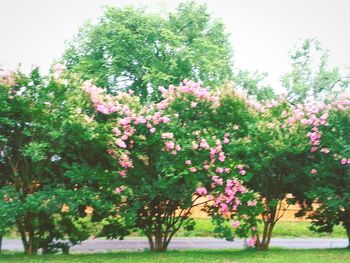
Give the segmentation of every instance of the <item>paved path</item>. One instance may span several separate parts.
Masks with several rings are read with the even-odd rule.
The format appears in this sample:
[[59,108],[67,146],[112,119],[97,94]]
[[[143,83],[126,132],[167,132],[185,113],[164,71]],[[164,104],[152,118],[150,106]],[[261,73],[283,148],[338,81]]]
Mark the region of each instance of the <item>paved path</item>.
[[[70,250],[73,252],[104,252],[116,250],[141,250],[148,249],[148,241],[144,238],[127,238],[124,240],[111,240],[97,239],[84,241],[82,244],[75,246]],[[347,239],[323,238],[298,238],[290,239],[274,238],[271,242],[271,247],[280,247],[294,249],[325,248],[345,248],[348,244]],[[170,244],[169,249],[216,249],[239,248],[244,247],[244,240],[240,239],[236,239],[235,241],[231,242],[219,239],[211,238],[174,238]],[[20,240],[3,240],[3,249],[12,251],[23,250],[22,244]]]

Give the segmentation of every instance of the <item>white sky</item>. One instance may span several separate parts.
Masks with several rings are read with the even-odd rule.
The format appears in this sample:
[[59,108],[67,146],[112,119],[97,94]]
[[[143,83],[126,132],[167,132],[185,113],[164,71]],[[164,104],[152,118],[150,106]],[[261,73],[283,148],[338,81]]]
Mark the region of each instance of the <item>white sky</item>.
[[[330,61],[332,66],[339,66],[350,65],[350,0],[220,0],[196,0],[201,3],[205,2],[213,16],[222,18],[231,37],[232,43],[235,53],[235,67],[269,72],[269,81],[278,89],[278,80],[280,75],[289,69],[288,51],[301,39],[317,37],[331,52]],[[33,65],[38,65],[46,72],[54,58],[59,58],[65,48],[64,41],[70,39],[76,34],[79,27],[88,19],[95,19],[102,14],[100,7],[105,5],[120,6],[131,4],[136,5],[145,4],[153,6],[161,4],[169,9],[176,7],[180,0],[164,1],[124,0],[0,0],[0,64],[14,67],[21,62],[24,69],[28,69]]]

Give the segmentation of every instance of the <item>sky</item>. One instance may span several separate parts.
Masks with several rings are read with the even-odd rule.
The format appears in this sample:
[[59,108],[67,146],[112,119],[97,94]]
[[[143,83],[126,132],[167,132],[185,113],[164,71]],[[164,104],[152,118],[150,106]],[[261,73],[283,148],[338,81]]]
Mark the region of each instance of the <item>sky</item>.
[[[280,84],[278,80],[282,74],[288,71],[290,63],[288,53],[296,44],[307,38],[318,38],[326,48],[330,49],[330,65],[340,67],[350,66],[350,0],[345,0],[197,0],[198,3],[206,3],[209,11],[213,17],[222,19],[230,36],[234,52],[234,62],[236,67],[251,70],[258,70],[269,74],[268,80],[277,90]],[[102,13],[102,6],[148,5],[152,9],[160,11],[173,9],[182,1],[178,0],[164,1],[124,0],[0,0],[0,63],[13,68],[20,62],[24,70],[29,70],[33,65],[41,67],[44,72],[48,70],[53,60],[59,58],[65,48],[65,41],[70,39],[77,33],[80,26],[88,19],[95,21]]]

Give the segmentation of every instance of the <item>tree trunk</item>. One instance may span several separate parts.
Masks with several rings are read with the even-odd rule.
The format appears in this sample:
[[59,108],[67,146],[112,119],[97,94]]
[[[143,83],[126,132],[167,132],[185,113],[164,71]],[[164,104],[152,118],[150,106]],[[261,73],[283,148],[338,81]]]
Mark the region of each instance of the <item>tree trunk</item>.
[[1,234],[0,236],[0,254],[2,251],[2,240],[3,236]]
[[38,250],[37,243],[35,239],[34,232],[35,231],[30,231],[28,232],[28,236],[27,238],[27,233],[21,223],[18,224],[18,229],[20,233],[22,242],[23,243],[24,251],[26,254],[31,255],[37,254]]
[[346,228],[346,231],[348,239],[348,247],[346,248],[350,248],[350,222],[345,222],[343,223],[345,230]]
[[161,234],[157,234],[153,236],[148,236],[149,246],[150,244],[150,250],[154,252],[162,252],[166,251],[169,243],[167,239],[166,241]]
[[268,250],[271,239],[273,230],[275,225],[279,218],[277,216],[277,205],[274,207],[269,207],[269,209],[262,214],[262,215],[264,226],[263,232],[261,236],[259,234],[257,237],[256,244],[255,242],[255,247],[259,250]]
[[272,232],[273,231],[275,224],[275,222],[264,222],[264,230],[261,237],[259,235],[258,237],[255,246],[258,250],[265,250],[269,248],[270,240],[271,242]]

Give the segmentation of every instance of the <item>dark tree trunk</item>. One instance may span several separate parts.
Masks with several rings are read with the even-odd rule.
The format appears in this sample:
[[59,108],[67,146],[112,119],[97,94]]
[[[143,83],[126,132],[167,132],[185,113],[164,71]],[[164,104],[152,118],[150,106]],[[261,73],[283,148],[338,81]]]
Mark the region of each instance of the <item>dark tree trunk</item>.
[[273,230],[275,225],[279,219],[277,211],[277,205],[273,207],[269,206],[268,207],[268,202],[267,205],[268,209],[264,212],[263,211],[262,216],[264,227],[262,235],[258,235],[257,238],[255,246],[257,250],[268,250],[271,239]]
[[343,224],[347,234],[348,240],[348,247],[346,248],[350,248],[350,222],[344,222],[344,224]]
[[3,236],[1,234],[0,236],[0,254],[2,251],[2,240]]

